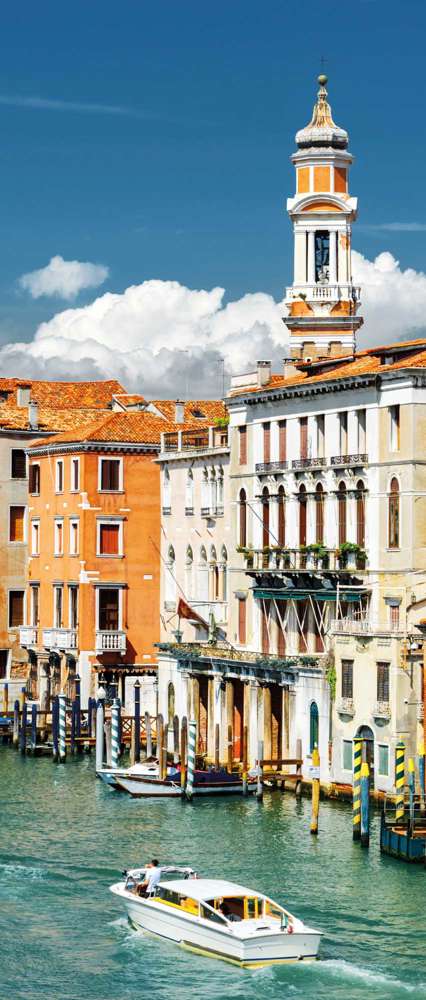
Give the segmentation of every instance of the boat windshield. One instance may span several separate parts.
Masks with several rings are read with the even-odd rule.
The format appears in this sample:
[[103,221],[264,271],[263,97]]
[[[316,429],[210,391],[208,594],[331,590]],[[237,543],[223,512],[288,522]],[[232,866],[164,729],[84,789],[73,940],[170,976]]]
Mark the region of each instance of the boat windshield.
[[208,906],[211,907],[215,914],[223,915],[227,920],[234,921],[257,919],[263,916],[264,903],[264,899],[254,896],[222,896],[206,901]]

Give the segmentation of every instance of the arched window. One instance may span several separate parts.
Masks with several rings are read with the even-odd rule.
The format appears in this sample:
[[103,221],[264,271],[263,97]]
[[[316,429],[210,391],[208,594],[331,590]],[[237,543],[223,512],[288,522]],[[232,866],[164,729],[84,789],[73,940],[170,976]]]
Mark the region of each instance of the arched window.
[[302,547],[306,545],[307,533],[307,504],[306,487],[302,484],[299,490],[299,546]]
[[241,488],[239,495],[239,545],[243,547],[247,546],[247,506],[246,491]]
[[165,466],[163,472],[163,498],[162,505],[164,511],[169,511],[171,507],[171,492],[170,475],[169,470],[167,466]]
[[281,546],[285,546],[285,537],[286,533],[285,528],[285,491],[284,486],[281,485],[278,490],[278,544]]
[[194,488],[193,473],[191,469],[188,469],[186,482],[185,503],[185,509],[187,513],[193,512],[194,506]]
[[313,701],[310,707],[310,753],[312,753],[315,747],[318,747],[319,737],[319,715],[317,703]]
[[217,504],[219,509],[223,512],[224,502],[224,472],[222,467],[220,467],[218,472],[217,485]]
[[209,598],[209,580],[208,571],[207,554],[204,546],[202,546],[200,550],[200,558],[198,570],[198,600],[208,602]]
[[315,490],[315,497],[316,505],[315,509],[316,513],[316,542],[323,544],[324,540],[324,492],[321,483],[318,483]]
[[193,552],[191,546],[188,545],[186,552],[185,569],[186,585],[185,587],[187,600],[193,597]]
[[262,491],[262,546],[266,547],[270,545],[270,512],[269,491],[266,486]]
[[221,598],[223,601],[227,601],[227,593],[228,589],[227,576],[228,569],[227,562],[228,559],[226,547],[223,544],[221,552],[221,572],[222,576],[221,583]]
[[217,562],[217,555],[215,546],[212,544],[210,551],[210,599],[214,601],[219,600],[219,568]]
[[169,727],[173,727],[173,722],[175,714],[175,691],[173,683],[170,682],[168,685],[168,723]]
[[399,548],[400,544],[400,500],[399,483],[396,477],[393,477],[390,484],[390,491],[388,501],[388,547],[394,549]]
[[340,482],[338,489],[338,541],[340,546],[346,541],[347,529],[347,500],[346,487],[344,482]]
[[357,543],[363,550],[365,546],[365,501],[366,493],[365,486],[362,480],[359,480],[356,489],[356,527]]
[[171,544],[168,549],[165,579],[165,602],[175,603],[176,599],[176,589],[175,566],[175,554],[173,546]]

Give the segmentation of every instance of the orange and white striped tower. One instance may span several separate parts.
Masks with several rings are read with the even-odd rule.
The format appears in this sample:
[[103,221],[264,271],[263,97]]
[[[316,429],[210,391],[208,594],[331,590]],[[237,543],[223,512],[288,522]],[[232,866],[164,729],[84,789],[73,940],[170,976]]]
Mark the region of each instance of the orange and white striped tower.
[[355,346],[355,334],[363,321],[357,314],[360,301],[359,289],[353,285],[351,258],[351,228],[357,213],[357,199],[349,195],[348,176],[353,157],[348,151],[348,133],[334,123],[326,89],[327,77],[321,74],[318,78],[319,88],[311,122],[296,134],[297,152],[291,157],[296,169],[296,195],[287,200],[287,209],[294,227],[294,278],[292,286],[286,292],[287,315],[285,322],[290,332],[291,355],[293,359],[323,358],[354,354]]

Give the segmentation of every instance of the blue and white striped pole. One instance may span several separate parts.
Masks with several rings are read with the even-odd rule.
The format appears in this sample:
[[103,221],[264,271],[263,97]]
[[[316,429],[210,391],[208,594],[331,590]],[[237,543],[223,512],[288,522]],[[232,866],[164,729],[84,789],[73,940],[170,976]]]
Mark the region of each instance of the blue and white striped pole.
[[100,687],[97,692],[98,696],[96,715],[96,772],[102,770],[104,759],[104,728],[105,706],[105,701],[106,693],[104,688]]
[[51,716],[52,718],[52,752],[54,761],[57,762],[59,754],[59,745],[58,741],[59,731],[59,709],[58,696],[55,696],[52,702]]
[[119,765],[120,747],[120,717],[121,707],[120,700],[115,697],[111,709],[111,767],[116,769]]
[[197,725],[195,720],[190,720],[188,724],[188,737],[187,760],[187,770],[186,797],[188,801],[192,801],[194,780],[196,744],[196,737]]
[[62,692],[58,695],[59,707],[59,762],[65,762],[66,758],[66,695]]

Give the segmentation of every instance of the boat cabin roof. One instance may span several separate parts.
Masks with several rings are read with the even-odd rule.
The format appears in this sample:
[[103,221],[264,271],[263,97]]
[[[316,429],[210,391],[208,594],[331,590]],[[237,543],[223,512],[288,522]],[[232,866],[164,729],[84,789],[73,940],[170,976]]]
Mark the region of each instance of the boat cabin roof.
[[160,886],[198,901],[206,901],[217,897],[236,896],[264,898],[263,894],[229,881],[212,879],[184,879],[186,880],[160,881]]

